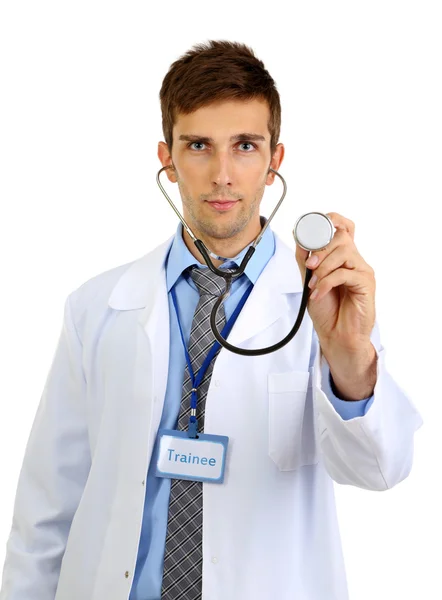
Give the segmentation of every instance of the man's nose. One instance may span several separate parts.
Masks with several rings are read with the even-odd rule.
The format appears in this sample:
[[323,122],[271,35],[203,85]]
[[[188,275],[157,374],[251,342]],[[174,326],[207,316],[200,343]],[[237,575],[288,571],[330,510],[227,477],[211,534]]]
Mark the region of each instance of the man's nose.
[[231,185],[233,181],[233,159],[230,154],[226,151],[221,151],[216,153],[216,154],[213,158],[211,176],[212,174],[212,181],[219,186],[224,186]]

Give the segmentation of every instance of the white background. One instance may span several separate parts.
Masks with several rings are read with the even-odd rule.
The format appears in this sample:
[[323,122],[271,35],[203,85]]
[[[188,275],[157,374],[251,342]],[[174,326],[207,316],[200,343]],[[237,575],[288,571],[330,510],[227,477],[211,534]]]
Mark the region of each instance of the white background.
[[[211,39],[228,39],[249,44],[271,73],[281,94],[283,123],[280,141],[286,145],[286,155],[280,170],[287,180],[288,194],[272,227],[292,245],[291,228],[298,215],[310,210],[336,211],[356,222],[356,246],[375,271],[377,314],[390,370],[418,407],[425,423],[416,435],[414,468],[409,478],[388,492],[379,493],[335,485],[351,600],[440,598],[441,479],[441,350],[440,262],[442,123],[441,58],[442,54],[440,2],[422,1],[244,2],[169,2],[2,2],[0,6],[0,138],[1,375],[0,436],[1,476],[0,517],[0,564],[11,525],[14,496],[24,450],[60,332],[64,300],[71,291],[96,274],[142,256],[174,232],[178,221],[156,185],[158,141],[163,140],[158,92],[169,65],[194,44]],[[268,217],[281,191],[278,181],[266,189],[261,212]],[[181,207],[176,185],[167,188]]]

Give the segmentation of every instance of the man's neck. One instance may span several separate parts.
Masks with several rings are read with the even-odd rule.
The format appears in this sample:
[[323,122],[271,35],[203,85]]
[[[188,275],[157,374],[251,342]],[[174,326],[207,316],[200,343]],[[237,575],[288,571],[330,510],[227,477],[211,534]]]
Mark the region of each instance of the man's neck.
[[[195,233],[196,237],[202,241],[208,250],[219,256],[227,258],[233,258],[239,254],[243,249],[247,247],[255,240],[262,228],[260,223],[256,232],[249,240],[243,237],[240,239],[221,239],[200,237]],[[183,229],[183,239],[187,247],[191,253],[200,263],[205,264],[205,260],[195,245],[194,242],[184,227]],[[212,262],[215,267],[219,267],[224,261],[215,259],[211,257]]]

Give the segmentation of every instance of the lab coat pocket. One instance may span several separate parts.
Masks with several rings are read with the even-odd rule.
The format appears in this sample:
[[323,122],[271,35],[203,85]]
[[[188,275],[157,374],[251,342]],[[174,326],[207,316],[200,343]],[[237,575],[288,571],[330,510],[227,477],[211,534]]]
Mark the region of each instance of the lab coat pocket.
[[269,408],[269,455],[281,471],[294,470],[302,466],[317,463],[317,454],[314,423],[311,380],[309,371],[289,371],[282,373],[269,373],[268,378]]

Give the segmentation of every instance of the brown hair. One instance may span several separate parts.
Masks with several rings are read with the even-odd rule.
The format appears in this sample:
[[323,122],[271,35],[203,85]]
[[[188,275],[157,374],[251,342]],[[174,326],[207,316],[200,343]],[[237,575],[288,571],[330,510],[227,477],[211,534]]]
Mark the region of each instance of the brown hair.
[[161,105],[163,135],[171,153],[173,141],[172,133],[177,114],[189,114],[204,106],[217,101],[239,99],[245,101],[260,98],[267,101],[270,111],[268,126],[271,135],[270,146],[272,157],[280,136],[281,115],[280,98],[274,81],[264,66],[263,62],[255,57],[253,50],[244,44],[222,40],[212,40],[194,46],[171,65],[163,81],[159,96]]

